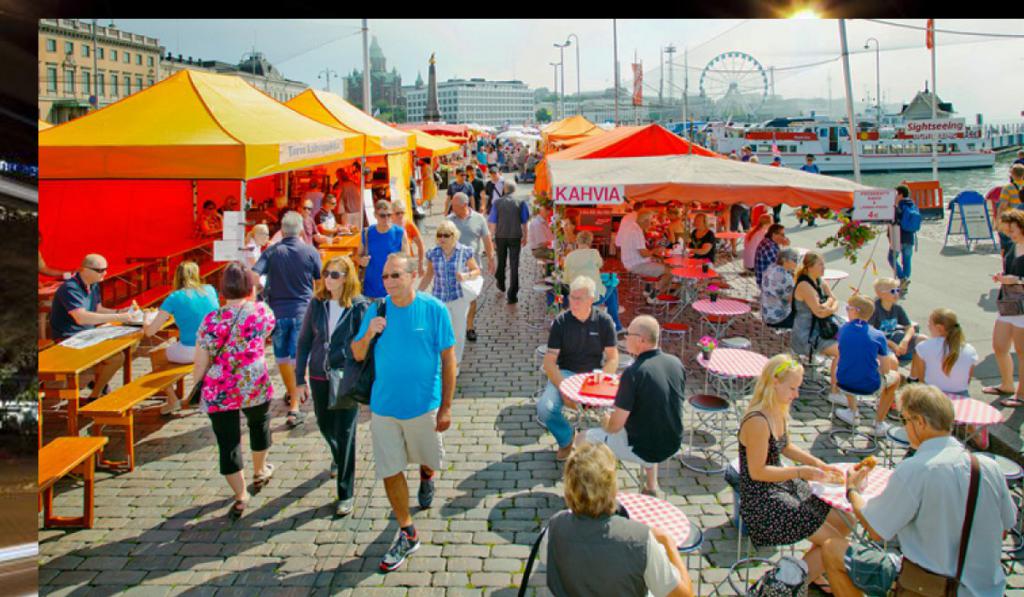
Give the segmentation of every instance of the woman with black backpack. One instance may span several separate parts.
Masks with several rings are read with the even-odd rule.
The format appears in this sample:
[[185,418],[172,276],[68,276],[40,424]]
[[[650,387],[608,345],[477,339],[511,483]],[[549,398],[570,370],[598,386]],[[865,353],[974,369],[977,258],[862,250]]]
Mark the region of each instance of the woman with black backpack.
[[[330,475],[337,479],[337,501],[335,515],[342,518],[353,511],[356,445],[355,444],[359,404],[350,399],[338,398],[335,404],[330,404],[330,370],[344,370],[345,361],[351,358],[350,343],[358,330],[370,302],[362,295],[358,272],[348,256],[331,258],[324,265],[310,305],[305,314],[298,340],[296,371],[297,393],[303,403],[312,395],[318,427],[330,447],[332,459]],[[309,386],[306,381],[307,363],[309,367]]]

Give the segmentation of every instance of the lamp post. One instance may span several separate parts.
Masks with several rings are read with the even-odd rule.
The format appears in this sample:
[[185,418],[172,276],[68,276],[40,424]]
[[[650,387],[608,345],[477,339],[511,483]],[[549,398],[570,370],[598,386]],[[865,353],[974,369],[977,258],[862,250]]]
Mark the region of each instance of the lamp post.
[[564,82],[565,78],[564,73],[564,48],[568,46],[569,42],[568,41],[563,44],[554,43],[553,46],[560,50],[560,62],[559,62],[561,74],[560,108],[561,115],[564,119]]
[[582,114],[582,101],[580,81],[580,44],[578,36],[574,33],[570,33],[567,37],[566,45],[569,43],[569,38],[575,38],[576,62],[577,93],[577,114]]
[[872,37],[865,42],[864,49],[869,49],[869,42],[875,41],[876,51],[876,100],[877,104],[876,111],[876,126],[880,128],[881,124],[880,122],[882,113],[880,89],[880,46],[879,42],[876,38]]
[[554,111],[553,120],[558,120],[558,101],[557,97],[558,89],[558,71],[559,63],[549,63],[553,68],[554,75],[553,90],[555,94],[555,101],[553,107]]
[[338,73],[332,69],[326,68],[318,73],[318,79],[324,78],[326,86],[325,90],[330,93],[330,79],[333,74],[333,78],[338,78]]

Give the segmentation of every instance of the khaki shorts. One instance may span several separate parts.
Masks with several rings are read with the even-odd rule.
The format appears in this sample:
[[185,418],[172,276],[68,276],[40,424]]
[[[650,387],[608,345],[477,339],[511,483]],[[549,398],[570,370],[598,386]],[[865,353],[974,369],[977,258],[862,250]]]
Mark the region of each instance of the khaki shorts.
[[651,261],[638,264],[632,268],[629,268],[628,271],[638,275],[652,277],[659,277],[665,274],[667,270],[665,265],[660,263]]
[[370,422],[376,475],[377,479],[385,479],[404,472],[409,463],[427,466],[436,471],[441,469],[444,452],[441,433],[435,432],[437,409],[410,419],[401,419],[373,414]]

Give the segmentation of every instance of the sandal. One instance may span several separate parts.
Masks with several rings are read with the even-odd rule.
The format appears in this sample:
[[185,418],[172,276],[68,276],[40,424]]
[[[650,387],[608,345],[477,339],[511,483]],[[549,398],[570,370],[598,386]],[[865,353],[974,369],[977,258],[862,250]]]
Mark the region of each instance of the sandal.
[[286,421],[286,425],[290,428],[294,429],[303,422],[303,414],[299,411],[290,411],[287,415]]
[[248,502],[248,498],[244,500],[235,500],[232,506],[228,512],[228,518],[233,521],[241,518],[246,508]]
[[1016,397],[1009,397],[998,400],[998,403],[1002,406],[1011,408],[1015,408],[1024,406],[1024,399]]
[[264,473],[254,477],[253,484],[253,494],[257,493],[271,481],[275,471],[275,466],[269,462],[264,465]]
[[1005,391],[1001,390],[998,386],[988,386],[983,388],[982,393],[990,395],[1000,395],[1004,396],[1007,395],[1015,393],[1013,390],[1009,391]]

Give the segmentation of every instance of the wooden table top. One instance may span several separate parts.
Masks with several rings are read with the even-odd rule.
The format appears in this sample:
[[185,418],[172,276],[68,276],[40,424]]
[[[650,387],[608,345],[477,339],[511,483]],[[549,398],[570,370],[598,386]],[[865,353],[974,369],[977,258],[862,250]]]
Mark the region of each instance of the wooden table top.
[[68,348],[58,344],[42,351],[38,356],[38,374],[78,374],[94,366],[101,361],[141,341],[143,334],[140,328],[138,332],[104,341],[95,345],[81,349]]

